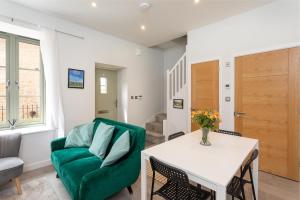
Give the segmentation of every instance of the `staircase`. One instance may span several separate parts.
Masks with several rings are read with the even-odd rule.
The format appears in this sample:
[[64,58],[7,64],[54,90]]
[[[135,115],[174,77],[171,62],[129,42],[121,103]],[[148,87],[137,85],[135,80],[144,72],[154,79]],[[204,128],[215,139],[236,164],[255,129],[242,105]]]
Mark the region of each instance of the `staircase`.
[[[180,131],[187,132],[189,128],[188,112],[189,107],[188,102],[189,97],[188,92],[189,91],[188,84],[188,67],[186,54],[185,52],[182,56],[172,68],[168,69],[167,74],[167,114],[168,118],[165,123],[164,131],[165,137],[168,137],[170,134],[175,133]],[[173,101],[175,99],[183,99],[183,108],[174,108]]]
[[151,146],[162,143],[165,141],[165,137],[163,134],[163,119],[164,121],[167,117],[168,116],[164,113],[158,113],[160,114],[156,114],[155,117],[154,121],[146,123],[146,142],[147,142],[146,146]]

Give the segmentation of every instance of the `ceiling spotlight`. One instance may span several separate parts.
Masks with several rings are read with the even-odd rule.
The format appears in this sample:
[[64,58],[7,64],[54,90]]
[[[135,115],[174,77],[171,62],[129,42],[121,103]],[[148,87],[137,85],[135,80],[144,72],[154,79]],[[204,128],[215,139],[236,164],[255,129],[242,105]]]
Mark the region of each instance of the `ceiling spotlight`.
[[194,0],[194,3],[197,4],[201,1],[199,0]]
[[97,7],[97,6],[96,2],[92,2],[91,5],[93,7]]
[[145,25],[141,25],[140,28],[143,32],[144,31],[146,30],[146,26]]
[[142,11],[146,11],[150,9],[151,8],[151,4],[149,0],[141,0],[139,6]]

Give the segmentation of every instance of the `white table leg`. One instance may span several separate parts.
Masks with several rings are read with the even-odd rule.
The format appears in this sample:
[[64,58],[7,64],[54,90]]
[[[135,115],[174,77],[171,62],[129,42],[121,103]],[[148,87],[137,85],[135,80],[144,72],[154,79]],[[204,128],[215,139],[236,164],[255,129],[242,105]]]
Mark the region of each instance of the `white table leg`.
[[147,164],[147,160],[146,160],[144,155],[143,154],[142,152],[141,155],[141,200],[147,200],[147,166],[146,168]]
[[[258,200],[258,178],[259,162],[259,154],[257,158],[257,160],[256,158],[253,162],[253,179],[255,191],[256,196],[256,200]],[[259,149],[258,142],[255,148],[258,149]]]
[[226,187],[218,186],[216,192],[216,200],[226,200],[226,195],[227,195],[226,191]]

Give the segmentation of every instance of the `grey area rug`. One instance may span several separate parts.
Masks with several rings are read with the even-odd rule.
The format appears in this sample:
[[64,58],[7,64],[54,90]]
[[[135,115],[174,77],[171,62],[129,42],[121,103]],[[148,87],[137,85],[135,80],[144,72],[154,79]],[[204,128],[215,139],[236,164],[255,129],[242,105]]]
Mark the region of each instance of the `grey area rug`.
[[21,196],[16,194],[16,189],[13,187],[2,188],[0,191],[0,199],[7,200],[59,200],[53,188],[46,178],[42,178],[36,179],[22,184],[22,192]]
[[[15,188],[13,183],[9,183],[9,185],[0,187],[0,200],[70,200],[70,198],[62,183],[61,183],[59,179],[54,179],[47,177],[42,177],[40,178],[31,180],[27,182],[22,183],[22,194],[18,195]],[[108,199],[111,200],[131,200],[136,199],[129,195],[128,191],[125,189],[119,193]]]

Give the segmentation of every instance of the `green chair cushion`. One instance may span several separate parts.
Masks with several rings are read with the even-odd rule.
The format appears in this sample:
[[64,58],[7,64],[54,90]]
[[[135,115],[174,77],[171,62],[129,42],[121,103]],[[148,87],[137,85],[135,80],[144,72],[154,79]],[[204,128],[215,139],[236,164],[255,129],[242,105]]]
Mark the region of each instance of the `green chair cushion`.
[[101,159],[104,159],[105,156],[107,151],[107,148],[110,142],[113,135],[114,130],[114,126],[108,125],[104,123],[100,123],[95,133],[92,144],[89,149],[90,152],[97,156]]
[[130,136],[129,131],[124,132],[113,145],[109,153],[104,160],[101,166],[101,168],[115,163],[116,162],[125,155],[129,152],[130,146]]
[[66,138],[65,144],[65,148],[74,147],[89,147],[92,143],[93,133],[94,123],[89,123],[81,125],[80,125],[73,128],[69,133]]
[[51,157],[52,162],[56,170],[60,169],[61,166],[69,162],[79,159],[87,157],[95,156],[89,152],[88,148],[68,148],[66,149],[59,150],[52,152]]
[[77,160],[73,161],[66,164],[61,167],[61,174],[63,178],[62,180],[67,189],[72,196],[73,196],[72,199],[79,199],[78,194],[79,196],[79,190],[82,178],[87,174],[97,169],[99,169],[100,164],[101,165],[102,161],[101,159],[95,156],[84,158]]

